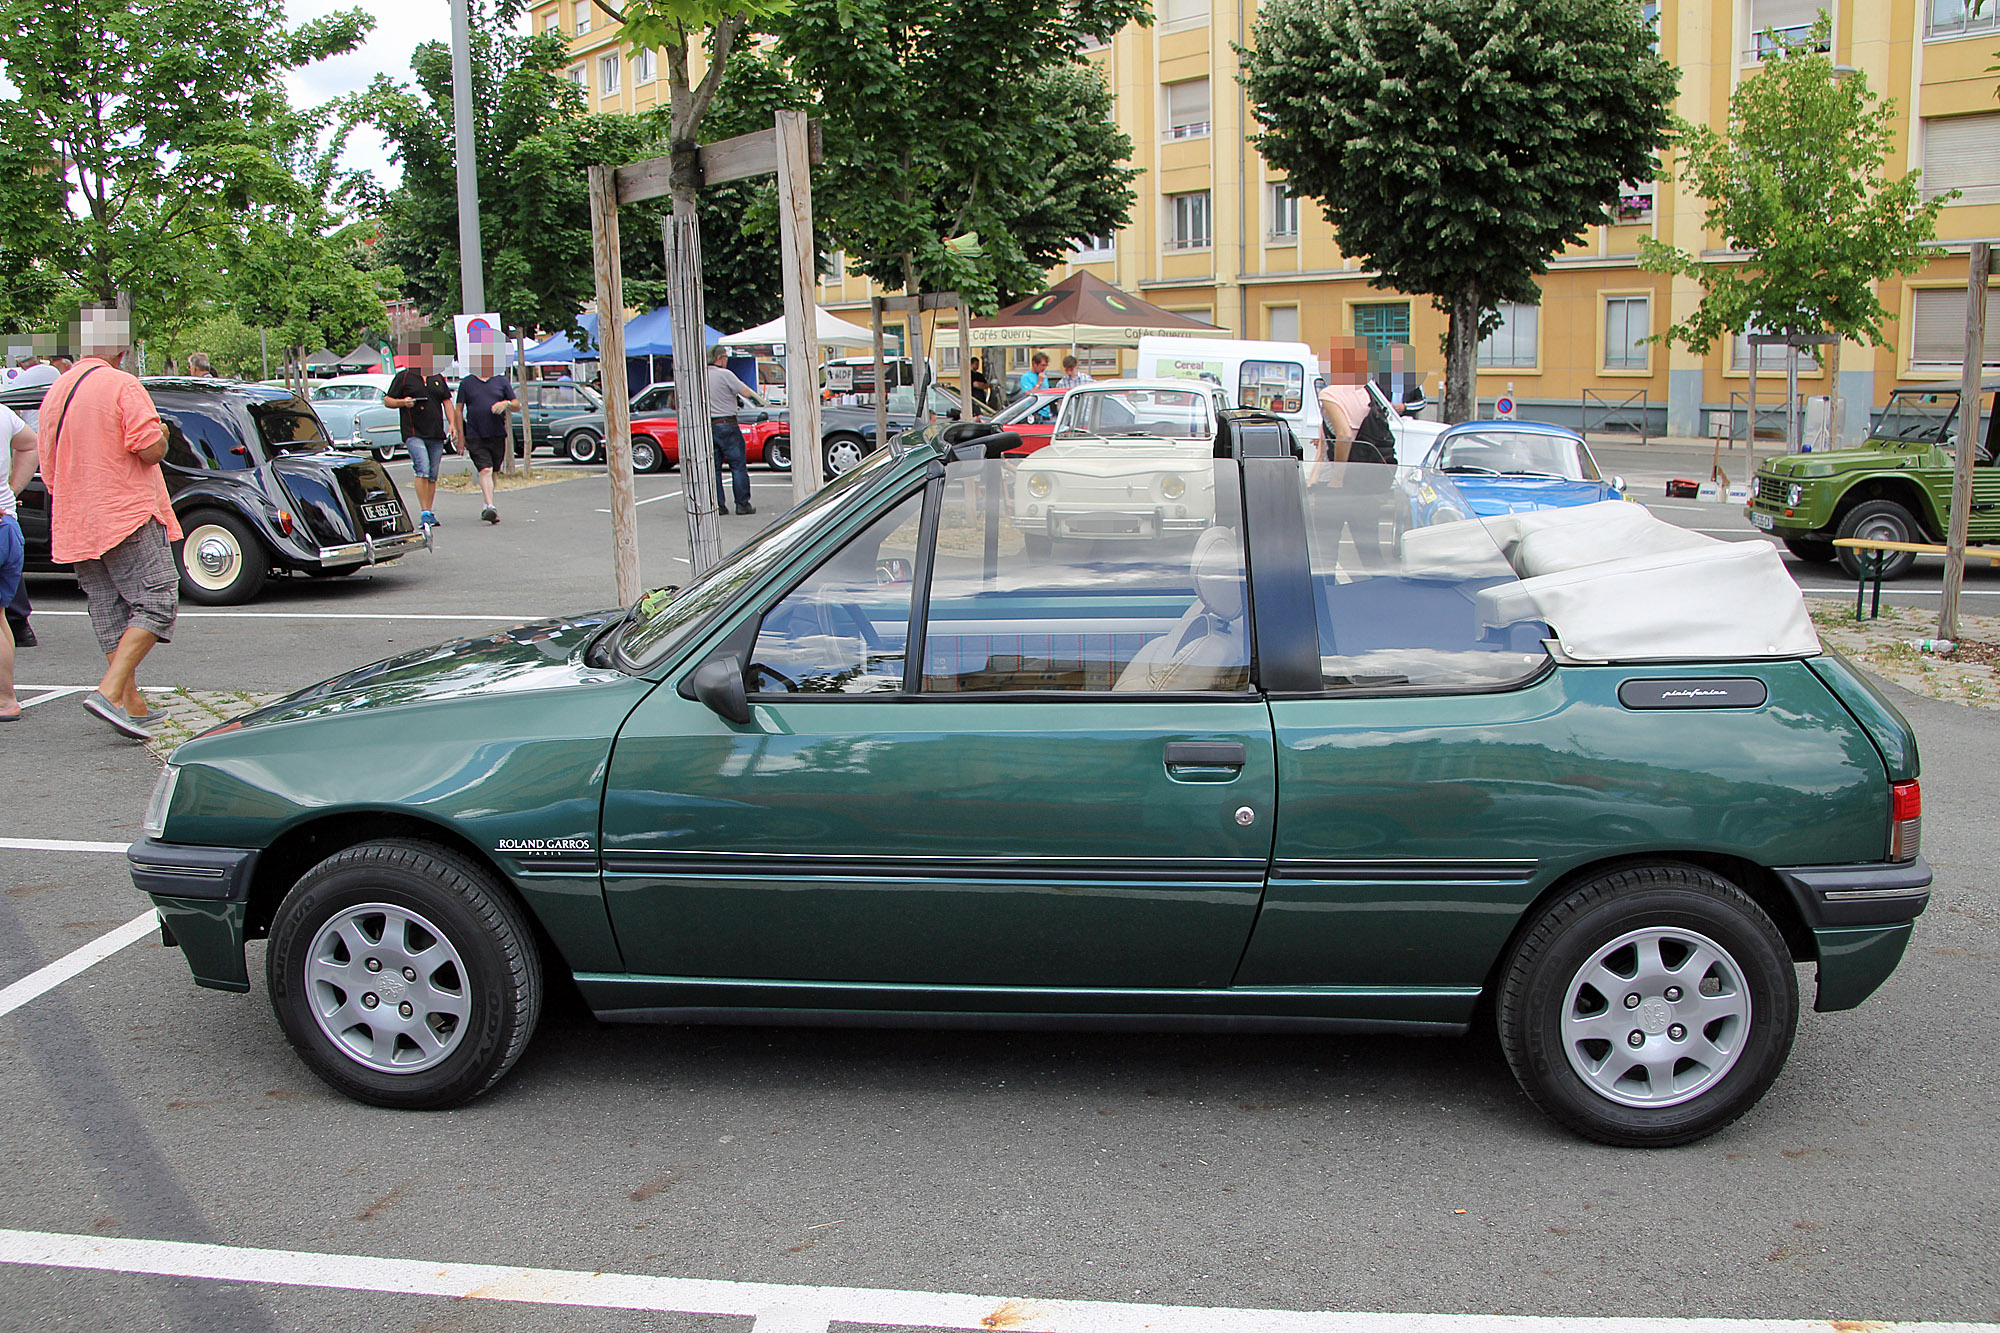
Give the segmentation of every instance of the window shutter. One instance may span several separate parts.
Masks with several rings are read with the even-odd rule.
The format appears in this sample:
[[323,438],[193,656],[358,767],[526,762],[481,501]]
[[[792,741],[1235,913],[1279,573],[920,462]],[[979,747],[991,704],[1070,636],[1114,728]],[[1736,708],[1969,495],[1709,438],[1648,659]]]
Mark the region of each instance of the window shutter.
[[1958,188],[1967,192],[1959,202],[1989,202],[2000,200],[2000,113],[1925,119],[1922,188],[1927,198],[1947,189]]
[[1822,0],[1753,0],[1751,16],[1752,36],[1768,28],[1785,29],[1811,25],[1826,6]]
[[[1965,289],[1931,289],[1914,292],[1910,358],[1912,367],[1960,368],[1963,363],[1967,293]],[[2000,366],[2000,291],[1989,291],[1983,358],[1983,365]]]

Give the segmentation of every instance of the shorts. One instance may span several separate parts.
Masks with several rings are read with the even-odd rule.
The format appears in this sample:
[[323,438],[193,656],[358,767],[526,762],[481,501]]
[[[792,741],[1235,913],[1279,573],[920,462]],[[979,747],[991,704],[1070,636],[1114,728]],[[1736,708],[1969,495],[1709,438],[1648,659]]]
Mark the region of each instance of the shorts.
[[11,603],[19,589],[24,565],[25,548],[24,537],[16,516],[9,514],[0,517],[0,607]]
[[416,477],[433,480],[437,480],[446,442],[443,438],[433,440],[415,436],[406,437],[405,444]]
[[500,468],[505,460],[507,445],[506,437],[484,438],[468,434],[465,441],[467,452],[477,470],[491,470]]
[[170,642],[178,611],[178,573],[164,527],[156,518],[150,520],[98,558],[76,562],[73,569],[86,596],[89,619],[102,649],[107,655],[114,651],[126,628],[149,630],[161,643]]

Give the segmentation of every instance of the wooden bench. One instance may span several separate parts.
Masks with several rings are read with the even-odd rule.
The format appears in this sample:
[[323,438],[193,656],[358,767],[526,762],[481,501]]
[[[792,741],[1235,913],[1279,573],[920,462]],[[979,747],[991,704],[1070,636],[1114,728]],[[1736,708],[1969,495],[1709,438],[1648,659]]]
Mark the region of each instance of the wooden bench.
[[[1838,538],[1831,544],[1836,547],[1855,550],[1866,553],[1857,587],[1856,619],[1861,621],[1864,596],[1872,580],[1873,592],[1868,618],[1878,618],[1883,572],[1889,552],[1899,552],[1946,557],[1949,553],[1946,545],[1857,538]],[[2000,548],[1968,546],[1963,553],[1967,560],[1982,560],[2000,566]]]

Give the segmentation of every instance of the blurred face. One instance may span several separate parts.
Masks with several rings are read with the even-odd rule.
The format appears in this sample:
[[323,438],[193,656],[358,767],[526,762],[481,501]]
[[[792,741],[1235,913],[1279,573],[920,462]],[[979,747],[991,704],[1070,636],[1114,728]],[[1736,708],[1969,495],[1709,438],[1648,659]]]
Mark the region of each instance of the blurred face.
[[492,377],[495,367],[495,356],[490,348],[481,347],[474,350],[472,357],[475,374],[482,379]]
[[1352,339],[1337,339],[1330,348],[1328,361],[1329,369],[1329,384],[1360,384],[1365,382],[1367,367],[1365,351]]

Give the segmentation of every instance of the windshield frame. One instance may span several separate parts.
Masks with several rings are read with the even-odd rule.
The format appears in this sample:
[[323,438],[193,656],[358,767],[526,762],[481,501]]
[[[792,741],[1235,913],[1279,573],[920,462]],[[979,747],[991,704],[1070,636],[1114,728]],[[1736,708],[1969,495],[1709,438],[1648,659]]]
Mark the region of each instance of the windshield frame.
[[[1484,425],[1442,435],[1424,464],[1426,468],[1452,475],[1471,476],[1487,476],[1579,482],[1602,482],[1604,478],[1585,442],[1570,435],[1523,429],[1510,424]],[[1455,472],[1447,461],[1449,451],[1457,446],[1485,440],[1488,436],[1550,442],[1555,446],[1568,446],[1580,475],[1571,476],[1565,473],[1486,471]]]

